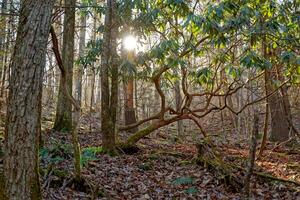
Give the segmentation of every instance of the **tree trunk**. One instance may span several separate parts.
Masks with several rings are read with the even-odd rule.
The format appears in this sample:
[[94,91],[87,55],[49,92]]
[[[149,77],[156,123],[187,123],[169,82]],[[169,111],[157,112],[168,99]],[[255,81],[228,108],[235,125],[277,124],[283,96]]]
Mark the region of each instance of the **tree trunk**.
[[[284,100],[278,89],[274,94],[267,98],[267,104],[269,105],[270,111],[271,123],[271,127],[270,140],[276,142],[280,142],[285,141],[289,139],[289,133],[291,129],[289,125],[288,118],[285,112],[285,109]],[[270,69],[266,69],[265,74],[266,93],[267,95],[271,94],[274,90],[277,90],[273,80],[277,80],[276,66],[274,66]],[[266,47],[267,46],[263,45],[264,53],[263,51],[265,58],[271,57],[270,52],[267,52]]]
[[[61,53],[62,41],[62,31],[63,17],[64,16],[60,15],[53,24],[56,34],[57,32],[58,42],[59,50]],[[56,66],[54,70],[55,70],[55,84],[54,91],[55,95],[58,95],[59,91],[59,86],[61,71],[60,73],[59,67]],[[62,1],[60,0],[56,0],[56,3],[60,6],[62,6]],[[57,12],[58,9],[59,11],[59,8],[55,8],[55,11],[53,12]]]
[[[4,95],[5,91],[6,83],[8,72],[9,58],[10,44],[8,41],[11,41],[13,36],[13,17],[14,16],[10,15],[8,21],[9,22],[5,22],[7,27],[7,31],[5,35],[4,34],[5,38],[1,38],[3,39],[3,47],[2,45],[4,55],[3,58],[3,71],[1,67],[2,73],[1,79],[0,94],[1,99]],[[10,5],[8,10],[12,10],[12,1],[7,2],[9,3],[6,2],[6,4]],[[7,8],[7,5],[3,5],[5,4],[5,1],[3,1],[2,7],[3,11],[2,12]],[[6,31],[2,32],[5,33],[5,32]],[[1,66],[1,62],[0,64]]]
[[81,180],[81,168],[80,164],[81,156],[80,145],[78,137],[78,125],[80,121],[80,115],[81,110],[80,105],[77,101],[72,95],[68,89],[67,82],[67,75],[65,67],[63,65],[62,59],[60,55],[57,36],[56,35],[53,27],[52,26],[50,30],[52,38],[53,48],[52,48],[56,58],[59,68],[61,72],[61,82],[63,87],[62,87],[64,94],[69,102],[74,106],[73,124],[72,131],[72,139],[74,154],[74,161],[75,177],[75,181],[77,182]]
[[[104,50],[101,59],[102,64],[101,69],[101,120],[102,142],[104,151],[110,153],[114,153],[115,151],[116,114],[118,102],[118,71],[116,51],[116,40],[117,28],[115,23],[116,13],[116,0],[107,0],[107,8],[105,18],[105,30],[103,38],[103,42]],[[111,92],[109,85],[109,67],[111,70],[112,77],[111,82]]]
[[255,163],[255,157],[256,153],[257,139],[259,131],[259,122],[258,111],[255,111],[254,114],[253,127],[251,135],[251,141],[249,147],[249,158],[246,175],[244,183],[244,189],[245,199],[249,199],[250,195],[250,182],[252,174],[254,169]]
[[[65,0],[65,9],[64,26],[63,37],[62,58],[63,64],[66,70],[68,90],[72,93],[72,81],[73,73],[74,51],[74,45],[75,23],[75,10],[76,0]],[[58,131],[72,131],[72,104],[68,101],[66,96],[63,91],[63,85],[61,80],[60,80],[57,106],[55,122],[54,123],[54,129]]]
[[[133,124],[137,122],[136,115],[134,107],[134,81],[133,77],[130,77],[128,81],[124,83],[124,95],[125,99],[124,104],[124,112],[125,126]],[[133,54],[133,52],[128,52],[128,54],[127,56],[130,61],[134,60],[133,59],[131,54]],[[137,127],[135,128],[130,130],[130,132],[135,132],[139,129]]]
[[[180,108],[181,104],[182,99],[180,91],[181,91],[180,88],[180,83],[181,82],[177,81],[175,83],[175,98],[176,108],[177,112],[180,112],[181,106]],[[183,137],[183,123],[180,119],[178,122],[177,120],[177,132],[180,139],[184,138]]]
[[42,85],[45,62],[45,56],[50,26],[51,17],[54,0],[46,0],[42,1],[34,0],[29,1],[22,1],[21,6],[19,23],[16,44],[12,58],[11,68],[12,74],[10,81],[10,89],[7,113],[7,121],[5,129],[5,148],[4,169],[6,193],[7,198],[11,200],[16,200],[41,199],[41,194],[38,170],[38,157],[39,137],[41,129],[41,105]]
[[[4,65],[5,65],[4,61],[4,57],[7,52],[5,52],[5,47],[6,29],[6,24],[7,20],[6,19],[6,15],[2,14],[4,15],[0,15],[0,77],[2,77],[3,69]],[[6,13],[7,11],[7,0],[3,0],[1,4],[1,13]]]
[[[126,84],[124,89],[125,95],[125,109],[124,113],[125,117],[125,125],[128,125],[136,123],[135,108],[134,110],[133,93],[134,95],[133,90],[134,92],[133,85],[133,79],[130,79]],[[130,130],[133,132],[137,131],[136,127],[135,130]]]
[[[82,78],[84,70],[82,65],[79,64],[77,67],[75,75],[75,97],[80,106],[81,106],[82,92]],[[80,17],[80,27],[81,27],[79,35],[79,57],[83,57],[84,56],[85,48],[86,30],[86,22],[87,18],[85,14],[81,14]]]

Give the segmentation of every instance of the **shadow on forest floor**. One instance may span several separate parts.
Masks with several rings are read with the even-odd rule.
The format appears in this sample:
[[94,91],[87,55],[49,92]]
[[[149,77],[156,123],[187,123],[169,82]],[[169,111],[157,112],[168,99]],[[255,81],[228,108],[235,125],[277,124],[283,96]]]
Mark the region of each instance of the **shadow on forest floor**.
[[[50,132],[45,134],[46,141],[44,151],[49,150],[48,155],[41,155],[42,183],[44,191],[43,195],[45,199],[243,199],[243,197],[241,189],[235,190],[221,180],[218,174],[213,171],[198,165],[194,162],[197,151],[196,147],[191,143],[183,144],[176,144],[164,133],[154,134],[138,143],[140,151],[132,155],[121,154],[116,157],[110,157],[96,152],[101,151],[101,137],[99,133],[81,133],[80,140],[83,151],[92,153],[83,156],[83,176],[91,186],[90,192],[79,192],[67,184],[72,170],[72,156],[70,135],[66,133]],[[263,158],[257,161],[256,171],[268,173],[281,178],[300,182],[299,171],[300,155],[289,152],[283,148],[272,151],[273,146],[269,144]],[[300,195],[300,187],[295,184],[272,180],[267,178],[263,179],[253,175],[251,194],[258,199],[297,199]],[[233,163],[241,168],[245,168],[248,152],[248,147],[244,144],[230,145],[226,145],[218,146],[218,151],[222,153],[224,160],[228,163]],[[237,170],[237,172],[242,178],[243,173]]]

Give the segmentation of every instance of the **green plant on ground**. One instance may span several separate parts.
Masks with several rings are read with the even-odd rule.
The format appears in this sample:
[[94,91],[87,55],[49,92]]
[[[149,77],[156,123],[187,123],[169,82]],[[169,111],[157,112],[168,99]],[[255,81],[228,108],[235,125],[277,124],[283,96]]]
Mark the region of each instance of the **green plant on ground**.
[[97,154],[99,154],[103,152],[103,150],[101,146],[97,147],[91,147],[83,148],[81,154],[82,154],[81,159],[81,163],[80,161],[81,166],[85,166],[89,161],[97,160]]
[[173,181],[172,180],[172,184],[177,185],[188,185],[193,183],[194,181],[194,179],[193,178],[188,176],[183,176],[185,177],[180,177],[176,179]]

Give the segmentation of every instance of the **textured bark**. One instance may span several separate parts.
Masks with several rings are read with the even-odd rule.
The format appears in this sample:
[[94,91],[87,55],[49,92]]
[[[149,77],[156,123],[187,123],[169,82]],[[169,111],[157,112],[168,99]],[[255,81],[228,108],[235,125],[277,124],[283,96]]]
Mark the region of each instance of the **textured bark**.
[[249,199],[250,195],[250,183],[251,177],[253,173],[255,162],[256,149],[257,143],[257,139],[259,131],[259,122],[258,111],[256,111],[254,112],[253,129],[251,135],[251,139],[249,151],[249,160],[246,175],[244,183],[244,187],[245,199]]
[[[136,117],[133,100],[134,90],[133,84],[133,80],[131,78],[126,84],[124,89],[125,103],[125,107],[124,114],[125,124],[126,126],[129,125],[133,124],[137,122]],[[130,132],[135,132],[139,129],[136,127],[132,129],[131,128]]]
[[[1,81],[3,76],[5,80],[6,70],[6,62],[7,52],[8,54],[6,47],[8,43],[4,40],[8,37],[6,37],[8,34],[6,30],[7,24],[7,20],[5,15],[1,16],[0,14],[0,80],[1,78]],[[3,0],[1,4],[1,13],[6,13],[7,11],[7,0]],[[4,96],[3,95],[4,87],[4,80],[2,85],[1,83],[0,93],[0,97]],[[2,109],[2,98],[0,101],[0,112]],[[6,42],[7,44],[4,43]]]
[[[125,99],[124,104],[124,112],[125,126],[133,124],[137,122],[135,110],[134,105],[134,81],[133,77],[129,77],[129,79],[128,81],[124,83],[124,95]],[[133,62],[134,52],[132,51],[128,51],[130,52],[124,52],[124,58],[126,53],[127,54],[126,56],[129,61],[129,62]],[[130,132],[135,132],[139,129],[136,127],[135,128],[130,130]]]
[[258,156],[259,159],[263,154],[263,152],[266,146],[268,137],[268,132],[269,116],[269,106],[267,102],[266,101],[265,116],[264,122],[263,137],[261,143],[260,150]]
[[[285,113],[285,107],[283,98],[280,94],[278,90],[275,93],[268,98],[267,99],[268,104],[270,109],[271,124],[271,128],[270,139],[272,141],[279,141],[279,142],[288,140],[289,136],[290,128],[289,124],[288,119]],[[275,85],[274,84],[273,80],[276,80],[276,73],[273,68],[269,70],[266,70],[265,74],[266,88],[266,90],[267,95],[268,95],[272,92],[277,89]]]
[[[14,16],[10,15],[8,21],[3,21],[5,25],[3,29],[7,28],[7,32],[3,31],[4,36],[6,36],[1,39],[2,40],[2,44],[1,49],[3,52],[4,53],[2,59],[1,57],[2,63],[2,67],[1,65],[1,61],[0,64],[2,72],[1,78],[0,95],[1,99],[4,95],[5,89],[5,83],[7,79],[8,71],[8,67],[9,61],[8,54],[10,46],[8,41],[12,40],[12,30],[13,25],[12,20],[13,22],[13,17]],[[3,1],[2,4],[2,12],[6,12],[3,10],[7,9],[7,4],[10,5],[8,10],[12,10],[12,1],[8,2],[7,1]]]
[[[60,52],[61,52],[62,42],[62,33],[63,19],[63,15],[59,15],[56,20],[53,24],[54,29],[57,34],[58,40],[58,44]],[[54,90],[56,95],[57,94],[59,93],[59,89],[60,75],[61,75],[60,71],[58,67],[56,67],[54,68],[55,72],[55,85]],[[60,0],[56,0],[56,4],[62,6],[62,1]],[[55,8],[55,11],[53,12],[58,12],[59,8]]]
[[28,0],[23,2],[22,0],[16,44],[12,58],[11,69],[10,89],[7,113],[7,121],[5,129],[5,146],[4,169],[6,193],[9,200],[17,200],[41,199],[41,195],[38,170],[38,157],[39,137],[41,129],[41,105],[42,85],[45,62],[45,56],[51,18],[52,9],[54,4],[54,0],[46,0],[42,1],[34,0]]
[[[75,8],[76,0],[65,0],[65,10],[64,25],[63,36],[62,57],[63,65],[66,71],[66,81],[69,91],[72,91],[73,66],[74,58],[74,45],[75,23]],[[58,99],[56,112],[56,116],[54,125],[54,129],[60,131],[62,130],[67,131],[72,131],[72,104],[67,98],[63,91],[63,85],[60,79]]]
[[[4,63],[5,45],[6,27],[6,21],[7,23],[6,16],[4,15],[0,15],[0,77],[2,77]],[[3,0],[1,4],[1,13],[6,13],[7,7],[7,0]]]
[[[104,50],[101,59],[102,64],[101,69],[101,126],[103,149],[109,153],[113,153],[115,150],[116,115],[118,101],[118,69],[116,51],[116,39],[117,29],[115,20],[116,16],[116,0],[107,0],[106,12],[105,19],[105,30],[103,38],[103,42]],[[111,73],[112,77],[111,82],[111,87],[109,87],[109,68],[111,69]]]

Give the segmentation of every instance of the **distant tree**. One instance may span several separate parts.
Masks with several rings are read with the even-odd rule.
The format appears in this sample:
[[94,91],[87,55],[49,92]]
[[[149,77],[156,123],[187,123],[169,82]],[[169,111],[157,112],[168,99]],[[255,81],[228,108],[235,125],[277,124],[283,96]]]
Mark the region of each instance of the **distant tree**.
[[[80,22],[79,43],[79,56],[80,58],[84,56],[85,50],[85,44],[87,27],[87,16],[85,12],[81,12],[80,15]],[[84,69],[82,64],[80,63],[79,62],[74,75],[75,87],[75,97],[79,104],[81,105],[82,101],[82,77],[84,73]],[[82,1],[83,6],[84,5],[84,1]]]
[[52,10],[54,5],[54,0],[30,0],[28,1],[21,1],[21,7],[19,15],[19,22],[16,43],[12,57],[11,68],[10,89],[8,103],[7,114],[7,118],[5,130],[5,148],[4,167],[5,189],[7,199],[14,200],[42,199],[39,178],[38,165],[39,140],[41,129],[41,102],[43,75],[44,71],[46,50],[49,33]]

